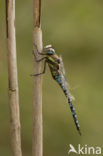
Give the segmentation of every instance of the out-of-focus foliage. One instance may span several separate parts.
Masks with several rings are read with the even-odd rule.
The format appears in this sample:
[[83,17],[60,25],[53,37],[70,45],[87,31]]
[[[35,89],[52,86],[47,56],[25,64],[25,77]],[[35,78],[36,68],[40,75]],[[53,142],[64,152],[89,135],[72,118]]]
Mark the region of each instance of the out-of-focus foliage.
[[[77,111],[79,121],[81,126],[82,136],[80,137],[77,132],[65,97],[60,88],[54,80],[52,79],[48,68],[46,73],[43,77],[43,123],[44,139],[43,137],[44,145],[44,156],[68,156],[68,148],[70,143],[76,147],[79,143],[82,145],[98,146],[102,147],[103,129],[102,121],[103,117],[103,74],[102,70],[103,64],[103,0],[85,0],[87,1],[79,0],[51,0],[53,1],[43,0],[42,7],[42,21],[43,39],[44,45],[48,44],[52,44],[56,50],[58,54],[62,54],[66,70],[66,76],[71,88],[71,92],[75,98],[74,104]],[[33,79],[29,76],[33,71],[32,41],[33,20],[32,19],[32,1],[18,0],[16,3],[16,26],[17,48],[18,70],[20,101],[21,125],[23,155],[27,156],[31,155],[32,133],[32,91]],[[9,110],[8,104],[7,79],[7,53],[6,49],[5,26],[5,14],[4,1],[0,0],[0,70],[0,155],[5,156],[11,156],[10,139]]]

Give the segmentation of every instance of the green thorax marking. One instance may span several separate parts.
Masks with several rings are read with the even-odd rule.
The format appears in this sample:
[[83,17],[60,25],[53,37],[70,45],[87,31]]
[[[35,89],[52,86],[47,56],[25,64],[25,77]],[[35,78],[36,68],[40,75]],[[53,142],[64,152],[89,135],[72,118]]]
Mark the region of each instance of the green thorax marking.
[[59,68],[58,59],[60,58],[56,55],[51,55],[53,56],[47,56],[48,60],[48,64],[51,70],[58,70]]

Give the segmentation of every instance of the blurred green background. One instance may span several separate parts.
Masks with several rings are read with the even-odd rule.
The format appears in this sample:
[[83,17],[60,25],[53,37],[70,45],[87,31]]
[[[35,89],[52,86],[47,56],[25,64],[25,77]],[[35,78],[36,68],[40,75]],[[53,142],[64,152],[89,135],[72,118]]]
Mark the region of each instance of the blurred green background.
[[[75,97],[74,103],[78,117],[81,126],[82,136],[80,137],[77,132],[65,97],[60,88],[52,78],[48,68],[46,73],[43,77],[43,128],[44,156],[68,156],[69,144],[75,145],[76,149],[79,142],[83,147],[86,143],[89,146],[98,146],[103,147],[103,108],[103,0],[85,0],[87,1],[79,0],[80,1],[74,0],[42,0],[42,21],[43,39],[44,45],[48,44],[52,44],[58,54],[62,54],[65,66],[67,79],[70,85],[72,95]],[[16,3],[16,26],[17,48],[18,70],[20,101],[21,126],[22,142],[23,156],[31,156],[32,132],[32,101],[33,79],[29,76],[33,71],[32,41],[33,20],[32,19],[32,1],[18,0]],[[8,102],[8,82],[7,59],[5,28],[5,12],[4,1],[0,0],[0,70],[0,156],[11,156],[10,137],[9,111]]]

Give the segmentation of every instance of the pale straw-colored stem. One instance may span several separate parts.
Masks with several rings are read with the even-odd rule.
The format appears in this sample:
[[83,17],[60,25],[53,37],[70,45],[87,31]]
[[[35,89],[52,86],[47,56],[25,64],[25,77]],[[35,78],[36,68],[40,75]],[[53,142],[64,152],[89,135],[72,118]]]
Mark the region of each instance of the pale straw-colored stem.
[[8,78],[9,88],[8,86],[9,92],[8,91],[9,96],[9,100],[10,116],[10,120],[11,136],[11,140],[12,150],[13,156],[22,156],[21,148],[21,144],[20,127],[20,122],[19,105],[18,88],[17,70],[16,52],[16,46],[15,29],[15,0],[5,0],[6,4],[6,21],[7,39],[7,48],[8,66]]
[[[32,146],[32,156],[43,156],[43,136],[42,119],[42,75],[39,76],[35,77],[34,76],[34,81],[33,98],[33,129]],[[38,50],[41,51],[42,51],[42,32],[40,28],[40,20],[41,4],[41,0],[33,0],[33,12],[34,22],[33,39],[33,44],[37,45]],[[36,73],[40,73],[42,70],[42,62],[37,63],[35,60],[35,56],[34,59],[34,74]],[[34,53],[37,54],[37,50],[34,45]]]

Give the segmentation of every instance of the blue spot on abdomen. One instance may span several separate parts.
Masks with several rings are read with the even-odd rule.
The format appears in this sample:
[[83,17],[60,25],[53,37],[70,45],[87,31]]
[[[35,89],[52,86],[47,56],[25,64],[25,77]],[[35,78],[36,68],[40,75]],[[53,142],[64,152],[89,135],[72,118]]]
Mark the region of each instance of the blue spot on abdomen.
[[61,83],[61,75],[58,75],[58,76],[56,80],[60,85]]

